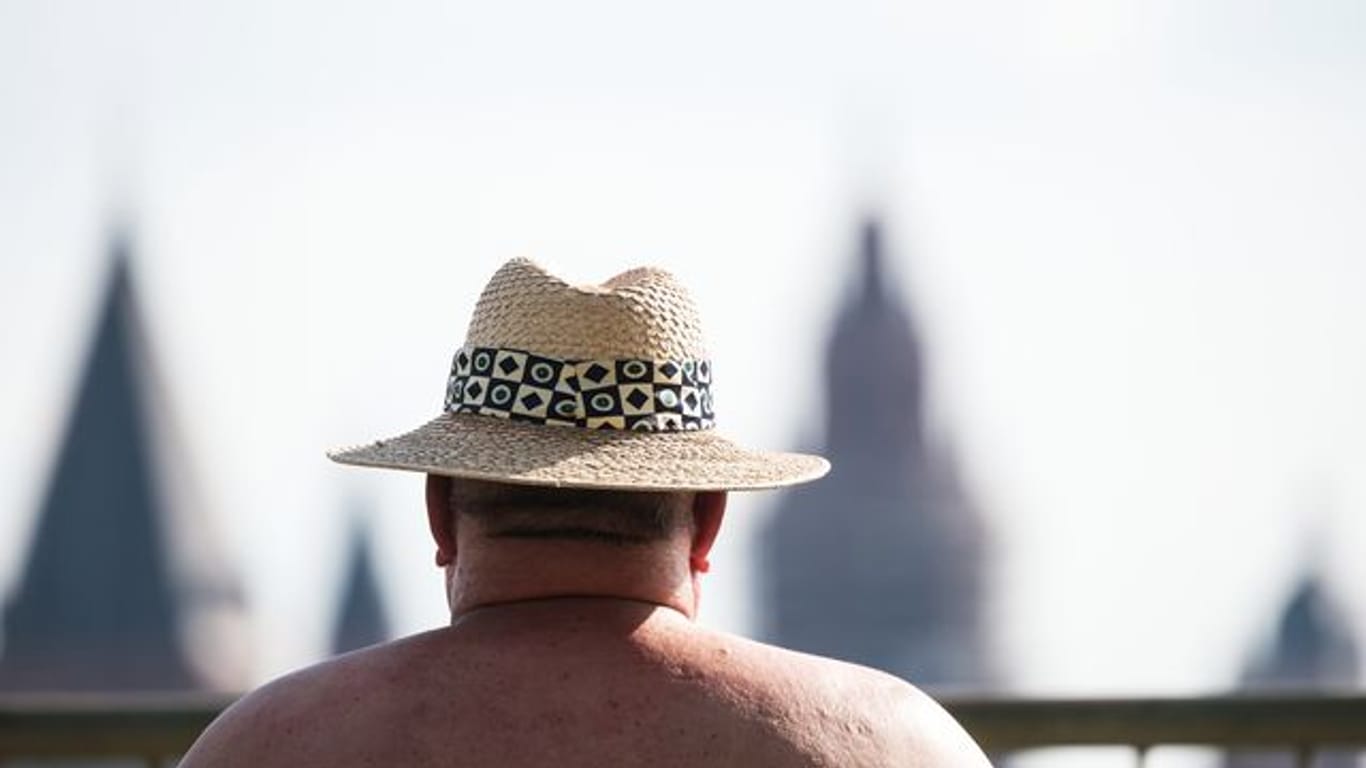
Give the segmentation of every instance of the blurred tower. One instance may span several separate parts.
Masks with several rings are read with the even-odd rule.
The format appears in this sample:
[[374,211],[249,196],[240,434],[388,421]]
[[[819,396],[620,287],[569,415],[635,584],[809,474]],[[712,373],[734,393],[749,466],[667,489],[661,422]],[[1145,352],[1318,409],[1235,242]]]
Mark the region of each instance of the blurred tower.
[[1244,686],[1250,689],[1345,689],[1358,687],[1360,672],[1359,653],[1349,625],[1329,599],[1327,590],[1316,576],[1304,577],[1283,609],[1272,644],[1261,657],[1249,664],[1243,679]]
[[350,552],[348,558],[347,573],[332,640],[332,654],[340,654],[386,641],[391,638],[391,631],[386,616],[372,560],[371,548],[363,529],[358,525],[353,528],[350,538]]
[[770,638],[782,645],[882,668],[922,684],[985,684],[991,679],[982,629],[984,535],[977,511],[967,501],[950,458],[933,444],[926,432],[921,344],[900,292],[885,280],[883,238],[879,222],[872,218],[863,224],[856,265],[860,277],[838,316],[826,353],[826,417],[824,453],[834,466],[828,479],[786,493],[764,537]]
[[[1283,609],[1275,633],[1268,647],[1247,665],[1242,678],[1242,687],[1250,692],[1349,690],[1360,686],[1360,655],[1350,627],[1343,616],[1337,612],[1320,580],[1308,575],[1300,583]],[[1283,753],[1236,753],[1225,761],[1226,768],[1289,768],[1296,764],[1291,755]],[[1318,755],[1312,764],[1315,768],[1353,768],[1359,764],[1355,757],[1345,753],[1325,752]]]
[[[205,550],[171,551],[181,541],[171,512],[193,513],[198,509],[173,510],[165,466],[164,421],[160,421],[136,295],[130,273],[128,239],[120,232],[111,242],[111,271],[72,411],[38,517],[34,539],[15,594],[3,608],[4,641],[0,649],[0,690],[107,691],[134,690],[190,690],[204,686],[182,636],[214,634],[217,641],[232,640],[231,625],[213,620],[241,612],[236,586],[220,572],[198,571],[199,578],[182,578],[184,557],[196,557]],[[182,525],[198,529],[189,539],[203,540],[204,520],[181,520]]]

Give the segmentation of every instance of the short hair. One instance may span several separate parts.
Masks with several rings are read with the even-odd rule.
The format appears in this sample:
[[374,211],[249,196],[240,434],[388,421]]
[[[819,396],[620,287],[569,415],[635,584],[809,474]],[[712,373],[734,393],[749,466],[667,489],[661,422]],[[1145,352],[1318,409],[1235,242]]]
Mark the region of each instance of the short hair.
[[621,546],[637,545],[663,540],[685,525],[691,504],[691,494],[683,492],[633,491],[567,488],[509,484],[452,477],[449,502],[452,514],[465,515],[477,521],[485,535],[491,538],[509,538],[596,541]]

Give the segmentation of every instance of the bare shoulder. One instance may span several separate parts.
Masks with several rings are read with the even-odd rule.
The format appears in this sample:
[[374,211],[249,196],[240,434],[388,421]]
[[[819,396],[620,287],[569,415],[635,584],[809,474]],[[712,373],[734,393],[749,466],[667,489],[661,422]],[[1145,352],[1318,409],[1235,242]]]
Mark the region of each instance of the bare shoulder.
[[748,657],[756,678],[771,681],[772,693],[792,703],[791,714],[801,728],[821,741],[810,745],[824,759],[840,765],[887,765],[956,768],[980,768],[991,765],[977,745],[955,719],[927,694],[900,678],[867,667],[734,638],[727,642],[741,657]]
[[928,695],[906,682],[892,677],[893,683],[883,688],[881,705],[885,707],[887,728],[883,743],[898,764],[971,768],[990,765],[979,746],[954,718]]
[[248,765],[263,766],[308,764],[307,756],[315,746],[314,729],[306,718],[320,701],[325,701],[346,690],[345,662],[333,660],[282,677],[247,694],[219,715],[200,736],[180,764],[184,768],[216,768],[220,766]]
[[216,768],[220,766],[287,766],[323,764],[342,747],[348,735],[358,732],[350,723],[361,726],[371,711],[384,706],[384,687],[374,685],[374,681],[389,672],[402,651],[401,641],[341,656],[283,676],[247,694],[227,709],[202,733],[180,764],[184,768]]

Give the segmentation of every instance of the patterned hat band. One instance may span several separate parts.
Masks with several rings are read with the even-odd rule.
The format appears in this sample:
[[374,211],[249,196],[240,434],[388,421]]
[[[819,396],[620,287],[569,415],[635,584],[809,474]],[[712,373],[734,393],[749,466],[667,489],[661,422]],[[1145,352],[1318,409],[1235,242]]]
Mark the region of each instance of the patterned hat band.
[[714,423],[711,385],[711,363],[707,360],[616,359],[612,360],[565,360],[521,350],[467,345],[456,352],[448,382],[445,403],[446,412],[476,414],[549,425],[601,429],[671,431],[710,429]]

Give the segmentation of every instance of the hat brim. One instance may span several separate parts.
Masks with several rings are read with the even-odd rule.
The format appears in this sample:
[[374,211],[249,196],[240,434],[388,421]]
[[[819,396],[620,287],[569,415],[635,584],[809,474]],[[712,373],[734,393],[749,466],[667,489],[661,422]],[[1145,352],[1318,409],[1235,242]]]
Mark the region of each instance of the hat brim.
[[394,438],[327,453],[332,460],[344,464],[402,470],[527,485],[628,490],[756,490],[789,486],[817,479],[829,472],[828,460],[809,454],[750,451],[709,430],[652,433],[539,425],[485,416],[445,414],[412,431]]

